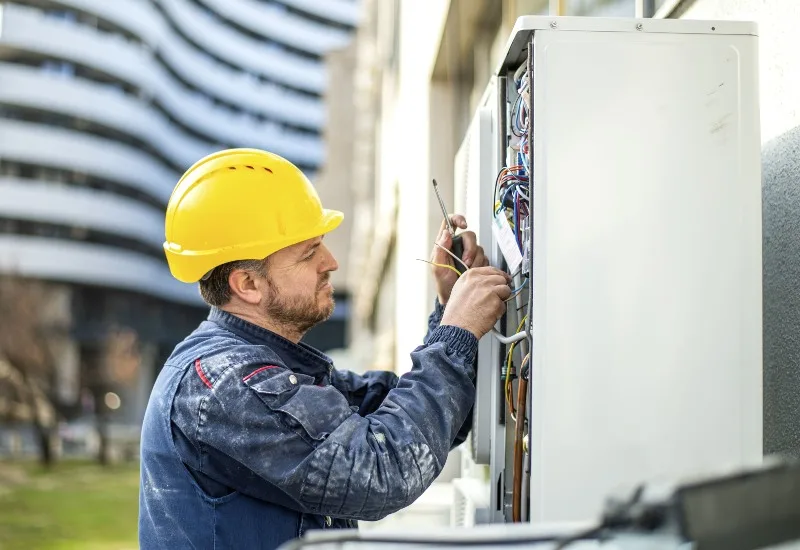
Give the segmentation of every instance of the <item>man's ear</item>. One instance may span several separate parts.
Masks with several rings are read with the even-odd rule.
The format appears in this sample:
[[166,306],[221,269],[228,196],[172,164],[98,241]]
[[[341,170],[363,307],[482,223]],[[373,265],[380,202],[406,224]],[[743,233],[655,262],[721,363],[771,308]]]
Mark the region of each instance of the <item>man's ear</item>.
[[265,290],[265,281],[257,277],[250,271],[239,269],[234,269],[230,275],[228,281],[232,294],[248,304],[255,305],[261,303]]

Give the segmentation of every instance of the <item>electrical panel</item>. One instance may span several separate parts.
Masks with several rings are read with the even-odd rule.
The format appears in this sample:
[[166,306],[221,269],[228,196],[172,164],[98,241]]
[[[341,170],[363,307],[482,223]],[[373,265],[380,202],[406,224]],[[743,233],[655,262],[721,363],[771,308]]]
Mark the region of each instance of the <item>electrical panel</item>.
[[600,512],[605,496],[617,489],[653,479],[679,477],[758,463],[762,457],[761,205],[756,26],[746,22],[554,17],[522,17],[517,21],[495,75],[488,84],[456,160],[456,204],[489,252],[493,264],[513,274],[513,294],[495,331],[480,341],[475,422],[470,450],[472,463],[484,465],[487,521],[545,523],[590,520]]

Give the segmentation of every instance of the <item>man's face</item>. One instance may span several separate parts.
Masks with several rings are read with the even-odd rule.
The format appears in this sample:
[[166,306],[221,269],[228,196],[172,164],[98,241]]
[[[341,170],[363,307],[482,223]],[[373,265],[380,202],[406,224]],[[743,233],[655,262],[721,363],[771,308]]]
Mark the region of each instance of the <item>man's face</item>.
[[274,320],[294,328],[300,333],[304,333],[314,326],[329,318],[334,309],[333,288],[329,281],[331,272],[338,269],[338,263],[322,241],[323,237],[317,237],[280,250],[269,257],[267,270],[268,296],[262,304],[267,315]]

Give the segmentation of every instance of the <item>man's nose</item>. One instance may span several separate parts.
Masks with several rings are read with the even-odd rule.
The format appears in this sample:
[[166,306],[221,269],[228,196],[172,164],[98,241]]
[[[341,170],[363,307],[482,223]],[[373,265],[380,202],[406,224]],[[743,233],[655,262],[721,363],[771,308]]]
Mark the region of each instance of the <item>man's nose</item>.
[[335,271],[338,270],[339,265],[332,253],[330,251],[324,244],[321,244],[320,247],[323,254],[324,261],[320,265],[320,270],[323,272]]

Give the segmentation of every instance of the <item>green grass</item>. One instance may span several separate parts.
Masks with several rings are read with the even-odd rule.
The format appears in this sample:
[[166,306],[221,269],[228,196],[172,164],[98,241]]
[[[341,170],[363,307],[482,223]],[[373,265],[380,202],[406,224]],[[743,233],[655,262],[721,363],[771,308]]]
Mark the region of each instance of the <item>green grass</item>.
[[66,462],[58,464],[49,472],[34,463],[21,462],[7,463],[0,462],[0,550],[40,550],[126,550],[138,548],[137,535],[138,493],[138,464],[105,467],[85,462]]

